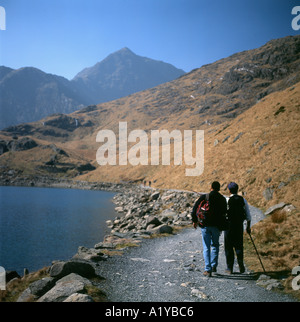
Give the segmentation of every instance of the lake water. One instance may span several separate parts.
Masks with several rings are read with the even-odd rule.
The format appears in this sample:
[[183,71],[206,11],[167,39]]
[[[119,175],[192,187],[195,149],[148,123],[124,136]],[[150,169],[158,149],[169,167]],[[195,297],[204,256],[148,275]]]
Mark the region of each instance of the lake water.
[[93,247],[97,243],[103,240],[104,235],[108,232],[105,221],[116,217],[115,206],[111,201],[115,193],[109,192],[71,189],[12,187],[0,187],[0,265],[7,270],[14,270],[23,275],[23,269],[28,268],[30,272],[51,265],[52,260],[63,260],[71,258],[77,251],[79,246]]

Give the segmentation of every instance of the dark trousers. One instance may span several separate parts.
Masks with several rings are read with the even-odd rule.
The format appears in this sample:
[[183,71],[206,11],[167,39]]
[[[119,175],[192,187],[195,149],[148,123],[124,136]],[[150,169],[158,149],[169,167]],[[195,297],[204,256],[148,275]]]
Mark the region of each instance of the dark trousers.
[[238,263],[240,267],[243,266],[243,224],[239,225],[238,225],[230,227],[229,230],[225,231],[224,236],[224,241],[227,269],[228,269],[232,271],[233,270],[234,260],[234,251],[235,251]]

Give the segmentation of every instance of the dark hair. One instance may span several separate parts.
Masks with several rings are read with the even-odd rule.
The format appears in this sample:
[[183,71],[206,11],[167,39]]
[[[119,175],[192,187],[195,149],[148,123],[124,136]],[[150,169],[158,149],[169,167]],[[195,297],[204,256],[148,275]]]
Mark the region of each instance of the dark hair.
[[228,188],[231,194],[237,194],[239,186],[235,182],[231,182],[230,184],[229,182]]
[[237,194],[238,190],[238,188],[232,188],[228,190],[231,192],[229,193],[233,194]]
[[220,189],[220,183],[218,181],[214,181],[211,186],[212,189],[216,191],[219,191]]

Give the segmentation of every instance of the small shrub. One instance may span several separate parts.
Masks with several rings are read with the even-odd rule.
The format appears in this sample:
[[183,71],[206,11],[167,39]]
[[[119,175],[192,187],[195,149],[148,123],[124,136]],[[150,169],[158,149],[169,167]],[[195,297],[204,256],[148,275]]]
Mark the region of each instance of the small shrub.
[[268,226],[264,229],[264,238],[266,243],[271,242],[273,242],[277,240],[278,238],[276,232],[276,225],[274,224],[272,224]]
[[286,220],[286,213],[282,211],[278,211],[274,212],[271,216],[271,219],[273,223],[281,223]]

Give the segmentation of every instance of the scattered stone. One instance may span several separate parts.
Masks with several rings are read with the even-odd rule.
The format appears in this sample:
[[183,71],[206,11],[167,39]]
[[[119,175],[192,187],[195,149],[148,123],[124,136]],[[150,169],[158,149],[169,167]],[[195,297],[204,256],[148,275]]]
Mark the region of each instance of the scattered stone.
[[145,262],[150,262],[150,260],[143,258],[131,258],[132,261]]
[[241,132],[233,139],[233,143],[237,141],[243,134],[243,132]]
[[96,249],[113,249],[117,246],[113,243],[109,242],[99,242],[101,243],[97,243],[94,247]]
[[201,299],[206,299],[204,300],[208,299],[208,296],[204,293],[201,291],[197,289],[193,288],[191,292],[191,295],[197,297]]
[[270,291],[273,290],[281,290],[284,288],[280,281],[276,279],[272,279],[271,277],[264,274],[262,274],[258,279],[256,283],[258,285],[264,287],[268,290]]
[[72,257],[75,259],[80,259],[84,260],[97,262],[99,261],[106,260],[107,258],[107,256],[100,251],[95,249],[96,248],[88,248],[81,246],[79,246],[77,254],[76,254]]
[[281,209],[287,204],[283,202],[280,203],[275,205],[267,209],[267,212],[266,210],[265,215],[269,215],[273,213],[275,211],[279,209]]
[[273,191],[274,193],[273,189],[269,188],[268,188],[264,190],[263,193],[263,197],[264,197],[266,201],[268,201],[272,200],[273,196]]
[[290,212],[296,209],[297,208],[293,205],[291,204],[287,204],[289,205],[284,206],[282,210],[282,211],[286,212]]
[[151,200],[157,200],[159,198],[160,194],[160,192],[154,192],[151,196]]
[[264,142],[263,144],[259,146],[258,151],[260,152],[263,148],[269,144],[268,142]]
[[222,143],[225,143],[230,137],[230,135],[226,136],[222,141]]

